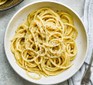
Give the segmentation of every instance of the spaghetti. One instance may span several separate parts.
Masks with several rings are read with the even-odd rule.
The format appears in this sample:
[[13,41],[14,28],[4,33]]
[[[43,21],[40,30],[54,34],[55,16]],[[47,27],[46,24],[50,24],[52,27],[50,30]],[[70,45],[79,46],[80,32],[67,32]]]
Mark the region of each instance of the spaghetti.
[[56,12],[49,8],[42,8],[38,10],[29,14],[25,23],[21,24],[16,31],[14,36],[11,42],[11,50],[15,57],[17,64],[21,67],[27,71],[27,75],[29,75],[29,73],[34,73],[38,74],[38,77],[32,77],[30,74],[31,78],[37,79],[40,79],[41,77],[41,75],[47,76],[51,76],[56,75],[67,69],[72,65],[71,62],[75,57],[77,53],[77,49],[76,45],[75,40],[77,37],[78,33],[74,25],[74,22],[72,17],[69,13],[63,12]]
[[0,0],[0,5],[4,4],[7,0]]

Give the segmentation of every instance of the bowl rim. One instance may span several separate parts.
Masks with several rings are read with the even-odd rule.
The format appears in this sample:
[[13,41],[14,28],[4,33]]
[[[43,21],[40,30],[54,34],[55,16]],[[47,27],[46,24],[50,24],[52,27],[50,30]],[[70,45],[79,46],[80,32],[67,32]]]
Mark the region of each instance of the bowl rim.
[[10,65],[17,74],[24,79],[32,83],[37,84],[46,84],[44,83],[38,83],[34,81],[31,81],[24,77],[16,71],[16,70],[12,65],[9,60],[7,56],[6,48],[6,44],[5,44],[7,32],[10,24],[16,15],[25,8],[31,5],[33,5],[37,3],[46,2],[47,2],[51,3],[49,2],[61,5],[65,7],[74,13],[78,18],[81,22],[82,26],[83,25],[86,37],[87,43],[86,51],[85,56],[82,60],[82,62],[79,66],[78,69],[77,69],[67,78],[62,81],[54,83],[53,83],[50,85],[62,83],[64,81],[65,81],[70,78],[74,75],[76,74],[76,71],[77,73],[79,69],[80,69],[84,62],[87,56],[87,55],[89,48],[89,38],[87,33],[86,26],[85,27],[84,23],[78,14],[70,7],[65,4],[61,3],[63,2],[58,1],[50,0],[52,1],[46,0],[42,1],[34,1],[24,6],[17,11],[10,20],[8,24],[5,32],[4,41],[4,48],[7,59]]
[[6,8],[2,9],[0,9],[0,12],[2,12],[12,8],[20,4],[23,0],[22,0],[18,2],[17,3],[10,6]]

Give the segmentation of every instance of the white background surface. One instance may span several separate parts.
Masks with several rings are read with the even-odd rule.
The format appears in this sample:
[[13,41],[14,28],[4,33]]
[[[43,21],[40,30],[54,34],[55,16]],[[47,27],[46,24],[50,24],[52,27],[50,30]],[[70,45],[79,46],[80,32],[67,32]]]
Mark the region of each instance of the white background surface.
[[[2,12],[0,12],[0,85],[30,85],[32,84],[27,81],[23,79],[15,73],[11,67],[10,66],[6,58],[4,51],[3,42],[5,30],[9,21],[13,15],[14,15],[16,11],[26,4],[31,2],[35,0],[24,0],[22,3],[15,7],[9,10]],[[81,18],[83,15],[84,9],[83,11],[84,7],[84,1],[86,0],[57,0],[60,1],[65,4],[69,6],[77,12],[80,16]],[[64,83],[60,84],[61,85],[68,85],[66,83],[62,84]]]

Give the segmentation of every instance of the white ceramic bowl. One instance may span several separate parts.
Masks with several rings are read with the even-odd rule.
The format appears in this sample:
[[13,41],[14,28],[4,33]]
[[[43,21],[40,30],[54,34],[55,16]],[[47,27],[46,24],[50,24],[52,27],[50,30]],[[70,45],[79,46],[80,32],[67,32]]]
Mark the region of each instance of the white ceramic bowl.
[[[84,62],[88,47],[88,40],[86,31],[84,26],[79,16],[69,7],[59,2],[53,1],[36,1],[38,2],[34,2],[27,5],[22,8],[13,16],[8,25],[5,33],[4,43],[5,51],[7,58],[9,62],[12,67],[20,76],[29,81],[34,83],[41,84],[56,84],[64,81],[68,79],[74,75],[80,68]],[[76,57],[74,61],[73,60],[74,64],[74,65],[65,71],[60,74],[56,76],[46,77],[48,78],[43,77],[39,80],[34,80],[30,78],[26,75],[25,70],[24,70],[18,66],[15,59],[13,54],[12,53],[10,49],[10,43],[13,36],[15,32],[15,31],[20,24],[25,20],[26,20],[28,14],[32,11],[36,10],[40,8],[42,8],[43,7],[49,7],[53,9],[54,10],[61,10],[65,11],[69,13],[73,16],[75,24],[76,28],[77,26],[78,33],[79,33],[76,41],[78,49],[78,52]]]

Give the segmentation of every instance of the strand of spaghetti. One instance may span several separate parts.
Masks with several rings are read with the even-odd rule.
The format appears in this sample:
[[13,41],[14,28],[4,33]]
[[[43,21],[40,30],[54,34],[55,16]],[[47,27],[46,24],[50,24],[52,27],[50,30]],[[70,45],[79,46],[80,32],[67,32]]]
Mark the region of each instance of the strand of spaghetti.
[[4,4],[7,0],[0,0],[0,5]]

